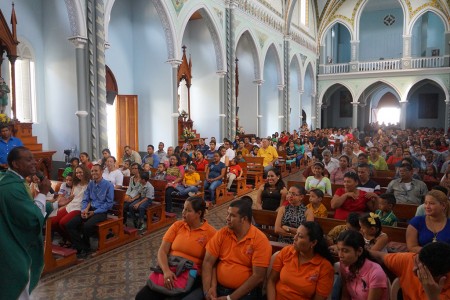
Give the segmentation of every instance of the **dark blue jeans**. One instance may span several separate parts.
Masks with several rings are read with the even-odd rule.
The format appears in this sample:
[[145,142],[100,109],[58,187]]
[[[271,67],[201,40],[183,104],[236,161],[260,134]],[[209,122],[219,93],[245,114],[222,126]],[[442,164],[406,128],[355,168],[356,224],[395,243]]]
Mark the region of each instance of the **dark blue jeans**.
[[[257,287],[256,287],[247,294],[240,298],[240,300],[260,300],[262,297],[261,289]],[[218,297],[222,296],[226,296],[232,294],[235,290],[224,287],[219,284],[218,283],[217,290],[217,295]]]
[[210,182],[205,181],[204,185],[204,189],[207,190],[209,190],[210,195],[210,199],[213,204],[215,204],[215,192],[216,188],[220,186],[222,184],[222,180],[217,180],[210,183]]

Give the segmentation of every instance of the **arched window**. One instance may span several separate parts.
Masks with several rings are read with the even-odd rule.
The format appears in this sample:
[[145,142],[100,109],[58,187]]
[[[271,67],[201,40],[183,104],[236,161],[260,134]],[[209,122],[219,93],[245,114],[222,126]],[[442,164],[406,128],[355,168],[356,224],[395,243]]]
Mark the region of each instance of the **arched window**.
[[300,5],[300,21],[302,25],[308,26],[308,22],[309,22],[308,18],[309,6],[309,0],[301,0]]
[[16,96],[16,110],[17,118],[22,122],[37,122],[36,113],[36,97],[35,74],[35,61],[32,49],[28,42],[21,39],[17,49],[18,51],[18,57],[15,63],[15,68],[16,72],[15,76]]

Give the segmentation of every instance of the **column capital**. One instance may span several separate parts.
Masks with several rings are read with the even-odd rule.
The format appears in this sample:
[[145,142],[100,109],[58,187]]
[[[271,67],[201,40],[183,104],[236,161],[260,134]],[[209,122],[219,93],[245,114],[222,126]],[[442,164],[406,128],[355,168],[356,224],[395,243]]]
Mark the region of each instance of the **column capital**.
[[173,68],[177,68],[182,62],[181,60],[175,59],[170,59],[166,61],[166,63],[171,64]]
[[361,103],[357,102],[352,102],[350,103],[354,106],[357,106]]
[[106,41],[104,47],[105,45],[105,50],[108,50],[110,47],[111,46],[109,42]]
[[445,99],[444,102],[447,104],[445,105],[449,105],[450,104],[450,100],[449,99]]
[[216,75],[217,74],[219,78],[224,78],[227,73],[227,71],[223,70],[218,70],[220,71],[216,71]]
[[285,86],[284,84],[278,84],[277,87],[279,91],[280,91],[284,90]]
[[76,111],[75,114],[77,117],[82,118],[86,118],[88,116],[88,112],[86,111]]
[[412,35],[408,34],[403,34],[402,37],[405,38],[411,38]]
[[68,40],[77,48],[84,49],[87,44],[87,39],[86,37],[78,36],[72,36],[74,37],[69,37]]
[[350,43],[353,44],[360,43],[360,40],[351,40]]
[[238,0],[225,0],[225,4],[227,8],[233,9],[237,7],[238,7]]
[[285,34],[284,36],[284,40],[287,41],[291,41],[292,40],[292,36],[289,34]]
[[303,89],[299,89],[298,92],[299,94],[303,94],[304,92],[304,90]]
[[261,85],[265,82],[263,79],[256,79],[258,80],[254,80],[253,83],[260,86]]

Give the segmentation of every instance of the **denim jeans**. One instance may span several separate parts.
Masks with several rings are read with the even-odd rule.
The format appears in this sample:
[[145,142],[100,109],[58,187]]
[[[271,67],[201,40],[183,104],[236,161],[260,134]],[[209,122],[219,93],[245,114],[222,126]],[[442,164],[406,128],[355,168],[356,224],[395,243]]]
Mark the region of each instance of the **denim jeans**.
[[183,196],[188,195],[189,192],[194,192],[194,193],[198,192],[198,187],[196,186],[188,186],[186,187],[180,184],[180,185],[177,186],[176,189],[182,197]]
[[[261,289],[258,287],[256,287],[247,294],[240,298],[240,300],[260,300],[262,297]],[[222,296],[226,296],[232,294],[234,291],[235,290],[224,287],[219,284],[218,283],[217,290],[217,295],[218,297]]]
[[134,221],[135,219],[136,221],[136,212],[140,213],[139,214],[139,219],[142,220],[144,219],[146,212],[147,208],[151,205],[152,201],[152,199],[149,199],[147,200],[139,206],[137,210],[133,208],[134,205],[141,201],[141,199],[139,199],[135,201],[131,203],[131,204],[129,207],[129,211]]
[[215,192],[216,188],[220,186],[222,184],[222,180],[218,180],[211,182],[205,181],[204,185],[204,189],[207,190],[209,190],[210,196],[210,200],[214,205],[215,203]]

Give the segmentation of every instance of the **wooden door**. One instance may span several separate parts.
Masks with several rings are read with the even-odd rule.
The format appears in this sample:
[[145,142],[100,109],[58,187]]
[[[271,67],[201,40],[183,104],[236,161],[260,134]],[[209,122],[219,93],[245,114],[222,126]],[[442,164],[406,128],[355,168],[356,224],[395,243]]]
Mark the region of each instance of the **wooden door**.
[[122,163],[122,159],[124,152],[124,147],[128,145],[134,150],[138,152],[139,151],[138,132],[138,95],[117,95],[116,100],[116,130],[117,152],[117,159],[120,165]]

